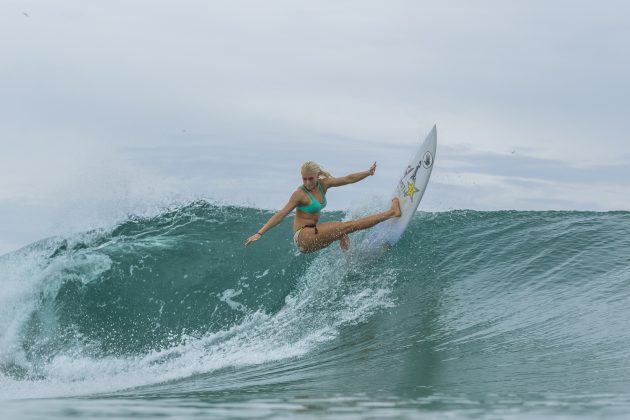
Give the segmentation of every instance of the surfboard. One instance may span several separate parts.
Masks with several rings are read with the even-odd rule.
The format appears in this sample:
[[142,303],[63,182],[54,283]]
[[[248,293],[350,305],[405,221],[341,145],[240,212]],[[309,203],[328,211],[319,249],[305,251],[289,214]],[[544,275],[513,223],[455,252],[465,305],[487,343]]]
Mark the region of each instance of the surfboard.
[[409,162],[397,183],[392,198],[396,197],[400,200],[401,214],[400,218],[393,218],[376,226],[374,240],[389,245],[393,245],[400,239],[411,220],[415,214],[428,184],[433,167],[436,152],[437,142],[437,132],[435,124],[424,141]]

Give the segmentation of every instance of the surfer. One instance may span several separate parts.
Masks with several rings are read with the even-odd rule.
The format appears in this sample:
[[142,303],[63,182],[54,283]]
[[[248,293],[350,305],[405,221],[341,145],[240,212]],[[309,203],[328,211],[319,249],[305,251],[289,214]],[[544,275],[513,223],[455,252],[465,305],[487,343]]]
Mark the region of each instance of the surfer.
[[347,234],[360,230],[366,229],[391,218],[400,216],[401,212],[398,198],[393,199],[391,207],[386,211],[354,220],[344,222],[338,221],[326,222],[319,224],[320,212],[327,204],[325,195],[328,189],[354,183],[374,174],[376,169],[376,162],[366,171],[351,174],[337,178],[321,168],[316,162],[308,161],[302,165],[301,172],[303,183],[291,196],[287,204],[275,214],[253,235],[246,240],[245,247],[258,240],[268,231],[281,222],[291,211],[296,210],[293,226],[294,235],[293,239],[296,246],[301,252],[306,253],[316,251],[326,247],[339,239],[342,250],[348,250],[350,246],[350,240]]

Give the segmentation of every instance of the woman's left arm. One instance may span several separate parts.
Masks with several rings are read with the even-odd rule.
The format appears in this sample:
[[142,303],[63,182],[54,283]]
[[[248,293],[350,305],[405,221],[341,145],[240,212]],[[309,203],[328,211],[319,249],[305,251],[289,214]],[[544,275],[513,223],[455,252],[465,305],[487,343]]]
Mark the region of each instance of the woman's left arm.
[[322,181],[325,187],[327,188],[340,186],[355,183],[362,180],[367,177],[374,175],[376,168],[376,162],[374,162],[368,170],[347,175],[343,177],[335,178],[327,178]]

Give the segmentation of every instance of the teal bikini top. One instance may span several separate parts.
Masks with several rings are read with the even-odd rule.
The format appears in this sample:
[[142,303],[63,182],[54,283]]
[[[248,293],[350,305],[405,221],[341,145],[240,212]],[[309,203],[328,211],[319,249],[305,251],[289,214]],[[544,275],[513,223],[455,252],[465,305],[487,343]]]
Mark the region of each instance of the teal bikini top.
[[312,201],[310,205],[306,206],[298,206],[297,209],[303,212],[310,213],[317,213],[321,211],[327,205],[326,197],[320,182],[318,180],[318,186],[321,193],[324,198],[323,203],[319,203],[312,193],[305,188],[304,186],[300,186],[310,197]]

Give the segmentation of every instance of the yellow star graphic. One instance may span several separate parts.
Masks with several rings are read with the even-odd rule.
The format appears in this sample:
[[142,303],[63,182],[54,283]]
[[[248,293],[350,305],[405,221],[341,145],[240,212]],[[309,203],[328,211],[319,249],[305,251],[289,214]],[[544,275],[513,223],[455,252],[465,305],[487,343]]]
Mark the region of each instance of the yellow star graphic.
[[416,188],[414,183],[410,181],[408,181],[407,189],[405,193],[405,195],[409,196],[412,200],[413,198],[413,194],[418,191]]

